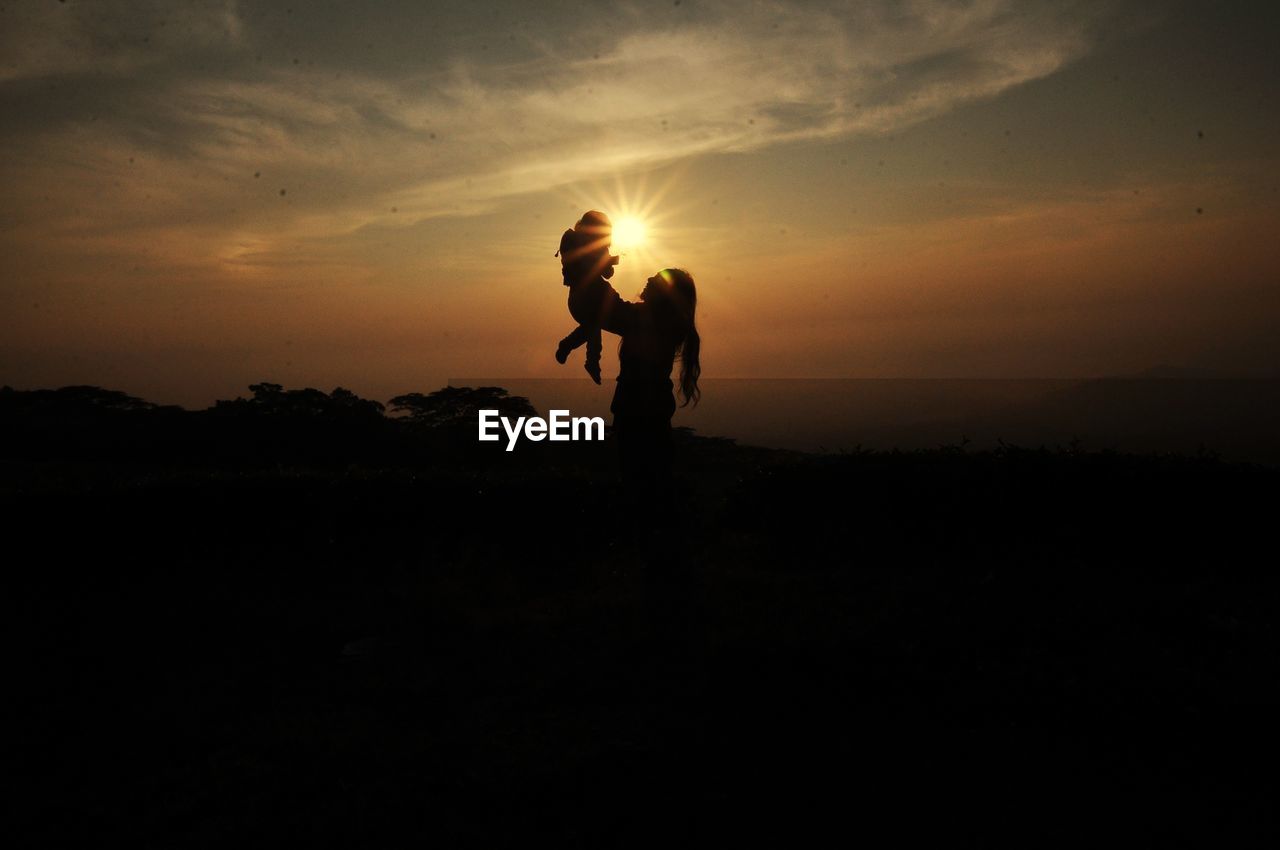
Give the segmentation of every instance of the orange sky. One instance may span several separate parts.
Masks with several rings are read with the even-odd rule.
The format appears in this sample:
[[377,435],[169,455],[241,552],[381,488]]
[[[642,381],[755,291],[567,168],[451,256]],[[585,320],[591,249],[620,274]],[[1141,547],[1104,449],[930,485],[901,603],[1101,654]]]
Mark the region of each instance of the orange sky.
[[560,233],[586,207],[646,215],[649,244],[626,255],[615,282],[626,297],[663,264],[688,267],[698,280],[706,376],[1077,376],[1136,372],[1163,362],[1228,374],[1276,374],[1280,271],[1276,69],[1270,54],[1277,15],[1266,6],[1151,3],[874,2],[857,4],[550,4],[535,14],[515,3],[433,14],[412,3],[351,4],[8,3],[0,13],[3,209],[0,221],[0,382],[25,389],[87,382],[190,407],[241,394],[252,381],[349,389],[374,398],[437,388],[454,375],[577,377],[551,360],[556,340],[571,327],[553,253]]

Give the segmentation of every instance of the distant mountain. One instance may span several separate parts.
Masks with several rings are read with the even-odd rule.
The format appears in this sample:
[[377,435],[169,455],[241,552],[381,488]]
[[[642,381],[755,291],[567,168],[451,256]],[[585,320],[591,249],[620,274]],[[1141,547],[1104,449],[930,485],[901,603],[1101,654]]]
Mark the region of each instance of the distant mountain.
[[896,431],[898,445],[917,446],[957,441],[963,435],[980,448],[997,439],[1020,445],[1067,445],[1077,442],[1088,449],[1113,449],[1126,452],[1217,453],[1228,459],[1280,464],[1280,379],[1178,377],[1166,372],[1157,377],[1101,378],[1056,386],[1041,396],[978,412],[914,423]]
[[1132,374],[1117,375],[1112,377],[1124,379],[1157,379],[1164,380],[1168,379],[1187,380],[1216,379],[1238,377],[1222,372],[1204,369],[1199,367],[1168,364],[1159,364]]

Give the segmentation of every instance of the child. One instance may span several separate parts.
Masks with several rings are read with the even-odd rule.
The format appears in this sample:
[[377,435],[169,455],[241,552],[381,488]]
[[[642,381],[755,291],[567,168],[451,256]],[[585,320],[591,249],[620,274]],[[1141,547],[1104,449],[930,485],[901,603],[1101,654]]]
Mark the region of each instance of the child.
[[585,369],[597,385],[601,383],[600,359],[602,346],[600,325],[602,317],[619,297],[607,281],[612,275],[619,258],[610,254],[612,223],[603,212],[592,210],[585,213],[573,228],[564,232],[557,255],[561,260],[564,285],[569,287],[568,307],[573,318],[579,323],[578,327],[560,342],[555,355],[557,361],[564,365],[570,352],[585,343],[587,347]]

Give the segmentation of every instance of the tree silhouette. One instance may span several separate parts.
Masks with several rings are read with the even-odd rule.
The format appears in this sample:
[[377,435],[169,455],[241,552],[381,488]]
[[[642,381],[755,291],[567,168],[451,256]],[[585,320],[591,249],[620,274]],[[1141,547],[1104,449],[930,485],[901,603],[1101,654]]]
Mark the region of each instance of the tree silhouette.
[[537,412],[526,397],[508,395],[508,390],[498,387],[446,387],[428,394],[411,393],[394,397],[390,400],[391,410],[413,425],[429,428],[467,424],[473,425],[480,409],[497,409],[500,415],[509,418],[536,416]]
[[224,411],[234,411],[296,417],[338,417],[346,419],[369,419],[382,416],[385,408],[380,402],[361,398],[349,390],[339,387],[328,394],[313,388],[286,390],[279,384],[261,382],[248,386],[253,393],[252,399],[237,398],[233,401],[218,400],[214,408]]
[[104,389],[96,386],[76,385],[50,390],[17,391],[8,386],[0,388],[0,407],[13,412],[63,414],[104,412],[131,412],[164,409],[176,409],[155,404],[119,391]]

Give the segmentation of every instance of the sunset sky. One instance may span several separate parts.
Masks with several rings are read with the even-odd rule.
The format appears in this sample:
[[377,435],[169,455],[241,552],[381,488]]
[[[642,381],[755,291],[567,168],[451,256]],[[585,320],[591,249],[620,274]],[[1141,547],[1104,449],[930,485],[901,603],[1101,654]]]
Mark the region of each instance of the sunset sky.
[[996,0],[615,3],[219,2],[0,0],[0,383],[25,388],[96,384],[162,402],[201,407],[261,380],[328,390],[340,385],[372,398],[437,388],[456,375],[586,377],[553,361],[555,342],[572,327],[554,253],[561,231],[589,206],[645,220],[648,241],[627,251],[614,283],[629,298],[661,266],[684,266],[697,278],[707,377],[1070,377],[1132,373],[1167,363],[1217,374],[1276,375],[1280,368],[1280,16],[1275,3],[1019,2]]

